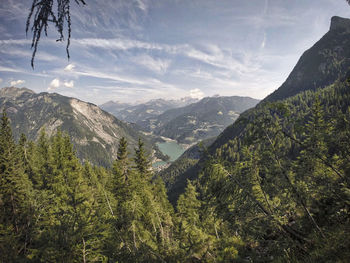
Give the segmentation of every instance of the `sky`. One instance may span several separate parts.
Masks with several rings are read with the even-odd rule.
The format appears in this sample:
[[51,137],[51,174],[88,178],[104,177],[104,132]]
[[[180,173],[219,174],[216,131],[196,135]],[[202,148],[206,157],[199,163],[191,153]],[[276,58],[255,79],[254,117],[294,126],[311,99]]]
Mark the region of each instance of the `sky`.
[[188,96],[196,98],[215,95],[228,96],[238,95],[262,99],[280,86],[288,76],[303,52],[309,48],[329,30],[331,16],[350,17],[350,7],[345,0],[85,0],[88,5],[82,6],[71,0],[72,32],[69,61],[65,52],[66,42],[55,42],[59,37],[54,27],[50,26],[47,37],[43,35],[40,41],[33,70],[30,64],[32,51],[31,46],[31,31],[26,35],[25,29],[26,21],[32,0],[1,0],[0,11],[0,87],[12,86],[29,88],[36,92],[55,92],[97,104],[111,100],[130,103],[141,102],[156,98],[175,99]]

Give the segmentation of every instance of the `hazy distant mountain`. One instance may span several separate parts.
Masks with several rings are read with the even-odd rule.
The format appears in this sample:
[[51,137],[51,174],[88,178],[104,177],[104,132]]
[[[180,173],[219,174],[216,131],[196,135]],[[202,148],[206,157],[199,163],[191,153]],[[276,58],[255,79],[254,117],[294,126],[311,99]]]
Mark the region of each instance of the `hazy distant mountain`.
[[146,143],[147,149],[152,149],[153,145],[145,138],[145,136],[136,130],[131,125],[121,121],[93,104],[84,102],[74,98],[67,97],[57,94],[41,93],[37,94],[30,90],[22,88],[9,87],[0,90],[0,106],[1,110],[5,108],[10,118],[15,138],[19,138],[21,133],[26,134],[29,139],[35,140],[38,136],[41,129],[45,128],[46,132],[51,135],[59,128],[64,131],[68,132],[77,152],[78,156],[83,160],[89,160],[96,164],[105,165],[109,165],[116,156],[118,146],[118,142],[121,137],[126,137],[129,143],[129,151],[132,152],[137,143],[138,138],[141,137]]
[[115,116],[117,116],[120,111],[132,106],[131,104],[119,102],[117,101],[109,101],[101,105],[99,105],[99,107],[108,112],[114,115]]
[[149,119],[149,127],[155,134],[174,139],[181,143],[188,143],[190,144],[211,137],[216,136],[237,119],[240,113],[255,106],[260,101],[252,98],[235,96],[227,97],[214,96],[216,97],[208,97],[204,98],[198,102],[180,108],[168,110],[154,119]]
[[153,117],[157,116],[170,109],[186,106],[187,105],[198,101],[198,99],[190,98],[191,97],[187,97],[177,100],[154,99],[147,102],[135,105],[131,105],[123,103],[115,102],[110,101],[104,104],[100,105],[101,108],[107,111],[117,117],[118,119],[138,124],[145,129],[148,125],[146,120]]

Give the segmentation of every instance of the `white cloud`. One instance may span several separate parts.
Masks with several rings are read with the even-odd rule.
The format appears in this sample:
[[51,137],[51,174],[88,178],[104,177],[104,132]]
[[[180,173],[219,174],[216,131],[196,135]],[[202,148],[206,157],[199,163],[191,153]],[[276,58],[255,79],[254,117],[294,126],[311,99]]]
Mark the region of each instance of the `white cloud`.
[[62,82],[59,78],[56,78],[51,81],[47,90],[50,91],[52,91],[61,87],[72,88],[74,88],[74,82],[73,80],[67,81],[69,80],[66,80]]
[[146,3],[141,0],[137,0],[138,6],[142,11],[146,12],[148,8],[149,7],[145,4]]
[[75,39],[72,42],[72,46],[76,45],[83,48],[88,47],[101,48],[111,50],[124,50],[122,51],[133,49],[155,50],[164,51],[170,53],[175,53],[190,47],[187,44],[183,45],[171,45],[155,43],[129,39],[127,38],[115,38],[111,39],[99,38],[82,38],[80,39]]
[[144,54],[133,59],[135,63],[139,64],[155,72],[160,73],[165,73],[170,65],[171,63],[171,61],[170,60],[160,59],[156,59],[148,55]]
[[72,80],[70,81],[65,81],[63,85],[67,88],[74,88],[74,81]]
[[267,39],[266,32],[264,32],[264,35],[263,40],[261,44],[261,48],[264,49],[265,48]]
[[0,77],[0,83],[4,82],[3,81],[2,77],[1,79]]
[[57,78],[56,78],[52,80],[48,88],[48,91],[51,91],[60,87],[60,80]]
[[29,45],[31,44],[31,40],[25,39],[15,39],[17,40],[10,39],[6,39],[4,40],[0,40],[0,44],[3,45]]
[[190,96],[191,98],[195,98],[200,99],[204,97],[204,93],[199,89],[198,88],[190,90]]
[[171,89],[175,86],[171,84],[166,82],[163,82],[156,78],[152,78],[148,77],[143,78],[135,76],[131,76],[121,75],[120,74],[116,72],[96,71],[96,68],[80,67],[84,70],[80,71],[74,71],[74,76],[82,76],[98,78],[108,80],[115,82],[119,84],[135,86],[146,86],[150,88],[151,89]]
[[9,72],[20,73],[18,72],[22,73],[22,71],[18,69],[14,68],[4,67],[5,66],[0,66],[0,72]]
[[68,64],[64,69],[64,71],[72,72],[74,70],[75,66],[74,64]]
[[11,81],[10,84],[12,86],[18,86],[23,84],[26,82],[23,80],[13,80],[15,81]]

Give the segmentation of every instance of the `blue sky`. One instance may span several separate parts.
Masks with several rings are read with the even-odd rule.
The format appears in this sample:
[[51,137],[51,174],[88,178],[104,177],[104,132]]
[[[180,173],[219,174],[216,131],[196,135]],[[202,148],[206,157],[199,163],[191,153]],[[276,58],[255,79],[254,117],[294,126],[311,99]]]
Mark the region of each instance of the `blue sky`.
[[25,23],[31,0],[1,0],[0,13],[0,87],[13,86],[29,88],[37,92],[45,91],[58,93],[98,104],[111,100],[127,102],[145,101],[156,98],[178,98],[188,96],[196,97],[211,96],[216,94],[249,96],[261,99],[279,87],[287,77],[304,51],[310,47],[328,31],[332,15],[350,17],[350,7],[342,0],[166,0],[86,0],[87,6],[78,6],[72,0],[72,35],[70,51],[71,59],[67,60],[65,52],[65,44],[54,41],[59,38],[51,26],[48,36],[41,39],[33,70],[30,65],[31,54],[30,41],[30,33],[26,38]]

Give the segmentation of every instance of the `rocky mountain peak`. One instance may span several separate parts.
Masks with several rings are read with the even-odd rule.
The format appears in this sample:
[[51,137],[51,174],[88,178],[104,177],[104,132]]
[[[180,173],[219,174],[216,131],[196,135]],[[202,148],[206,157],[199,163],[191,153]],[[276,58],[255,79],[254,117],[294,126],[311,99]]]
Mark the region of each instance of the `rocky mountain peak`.
[[35,94],[35,92],[29,89],[25,88],[10,87],[7,87],[0,89],[0,97],[12,98],[15,97],[21,96],[22,94],[27,92],[28,93]]
[[346,31],[350,31],[350,19],[344,18],[338,16],[334,16],[331,18],[331,22],[330,29],[331,31],[341,29],[345,29]]
[[344,78],[346,75],[350,66],[350,19],[334,16],[331,20],[331,24],[330,31],[328,32],[317,42],[301,56],[298,62],[286,80],[281,87],[264,99],[264,101],[274,101],[293,96],[303,91],[320,89],[332,84],[335,80]]

